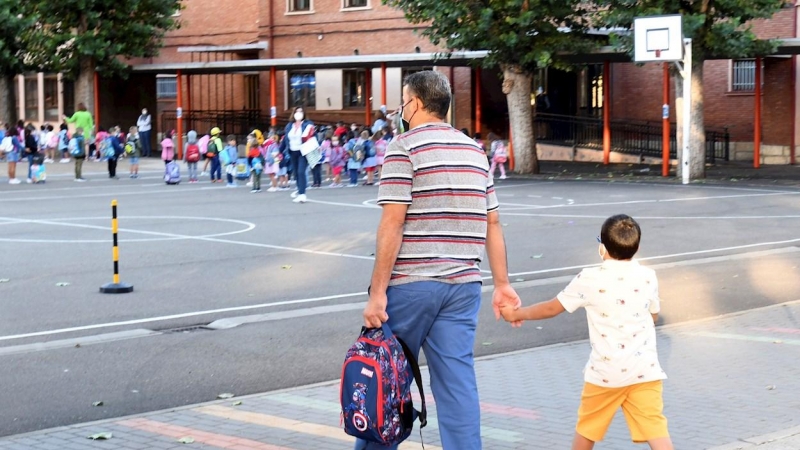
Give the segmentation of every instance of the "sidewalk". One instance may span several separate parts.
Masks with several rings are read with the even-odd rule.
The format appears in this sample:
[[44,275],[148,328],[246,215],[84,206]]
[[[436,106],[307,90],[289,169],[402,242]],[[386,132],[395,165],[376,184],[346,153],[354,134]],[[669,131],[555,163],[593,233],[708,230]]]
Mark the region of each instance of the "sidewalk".
[[[665,384],[666,411],[676,448],[727,450],[741,449],[780,450],[800,449],[800,380],[795,369],[800,356],[800,301],[698,322],[659,328],[659,348],[663,366],[670,377]],[[315,385],[115,419],[48,430],[0,439],[1,450],[108,449],[170,449],[185,446],[177,441],[188,436],[195,441],[188,448],[218,449],[287,450],[348,449],[353,441],[339,428],[338,382]],[[476,363],[482,406],[481,430],[485,449],[566,449],[570,445],[582,383],[582,368],[589,354],[588,344],[584,341],[486,357]],[[631,444],[623,416],[619,413],[600,449],[642,448]],[[433,398],[429,398],[430,424],[422,433],[426,449],[440,449]],[[416,431],[402,449],[419,449],[420,436]],[[104,432],[113,433],[109,441],[91,441],[87,436]]]

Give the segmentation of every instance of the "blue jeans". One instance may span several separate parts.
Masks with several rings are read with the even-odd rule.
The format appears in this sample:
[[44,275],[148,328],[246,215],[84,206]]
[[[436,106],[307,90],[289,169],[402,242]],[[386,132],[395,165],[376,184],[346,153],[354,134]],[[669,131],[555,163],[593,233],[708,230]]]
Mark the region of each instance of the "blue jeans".
[[349,173],[350,183],[352,185],[356,185],[358,184],[358,180],[359,170],[357,169],[349,169]]
[[303,195],[306,193],[307,183],[307,177],[306,172],[308,165],[306,158],[302,155],[300,151],[290,151],[291,157],[292,171],[295,175],[297,184],[297,190],[299,195]]
[[30,179],[32,178],[32,172],[31,168],[33,164],[33,161],[35,154],[26,154],[26,158],[28,162],[28,167],[27,178]]
[[[388,303],[387,308],[388,324],[394,333],[408,345],[410,350],[418,355],[421,347],[424,351],[429,368],[432,393],[435,399],[442,447],[446,450],[481,450],[480,423],[480,407],[475,373],[473,348],[481,300],[481,283],[458,284],[454,285],[431,281],[424,281],[390,287],[387,291]],[[387,447],[357,439],[354,450],[396,450],[397,446]]]
[[221,167],[219,157],[220,156],[216,155],[211,159],[211,173],[210,171],[211,180],[221,180]]
[[152,130],[147,131],[139,131],[140,139],[142,147],[142,157],[151,157],[151,136]]

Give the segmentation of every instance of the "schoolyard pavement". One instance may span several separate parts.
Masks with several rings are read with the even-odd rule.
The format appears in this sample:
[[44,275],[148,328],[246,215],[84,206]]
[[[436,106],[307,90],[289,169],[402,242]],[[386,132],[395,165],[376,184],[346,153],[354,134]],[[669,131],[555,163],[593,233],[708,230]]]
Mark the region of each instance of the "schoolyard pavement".
[[[692,322],[661,327],[658,332],[660,358],[669,378],[665,383],[665,410],[676,449],[729,449],[786,450],[800,448],[800,382],[795,365],[800,358],[800,301]],[[0,439],[1,450],[112,449],[166,449],[179,448],[277,450],[350,449],[352,441],[339,427],[338,383],[333,381],[311,386],[228,399],[186,407],[47,430]],[[542,347],[483,358],[476,362],[482,409],[481,431],[485,449],[569,449],[582,383],[582,369],[590,351],[587,341]],[[623,449],[638,447],[630,442],[624,419],[619,413],[599,449]],[[421,433],[426,449],[440,449],[434,402],[427,389],[430,423]],[[421,449],[418,429],[401,449]],[[107,432],[108,440],[92,440],[87,437]],[[526,323],[526,327],[549,327],[548,322]]]

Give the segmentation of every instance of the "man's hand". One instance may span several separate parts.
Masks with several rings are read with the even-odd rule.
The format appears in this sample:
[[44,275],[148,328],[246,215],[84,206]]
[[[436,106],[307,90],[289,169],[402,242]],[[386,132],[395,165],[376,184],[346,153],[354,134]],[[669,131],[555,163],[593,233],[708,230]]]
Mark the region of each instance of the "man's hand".
[[368,302],[363,313],[366,328],[378,328],[389,319],[387,312],[386,311],[388,299],[385,293],[379,293],[372,291]]
[[[500,307],[509,307],[516,311],[521,305],[521,299],[510,285],[502,285],[500,286],[496,286],[494,291],[492,304],[496,319],[499,320],[501,316]],[[511,323],[513,327],[519,327],[522,325],[522,321],[515,321]]]

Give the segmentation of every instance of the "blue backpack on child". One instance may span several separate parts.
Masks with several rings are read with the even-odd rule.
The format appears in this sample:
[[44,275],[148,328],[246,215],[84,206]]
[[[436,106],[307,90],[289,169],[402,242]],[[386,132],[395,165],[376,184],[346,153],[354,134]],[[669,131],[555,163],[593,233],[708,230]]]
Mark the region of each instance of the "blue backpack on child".
[[[427,425],[427,414],[419,367],[415,358],[406,345],[393,334],[387,325],[383,324],[381,328],[362,328],[361,335],[347,353],[343,366],[340,392],[342,411],[342,418],[345,433],[360,439],[388,446],[401,443],[411,434],[414,421],[419,417],[421,429]],[[414,410],[412,401],[411,388],[415,380],[422,402],[421,412]]]

